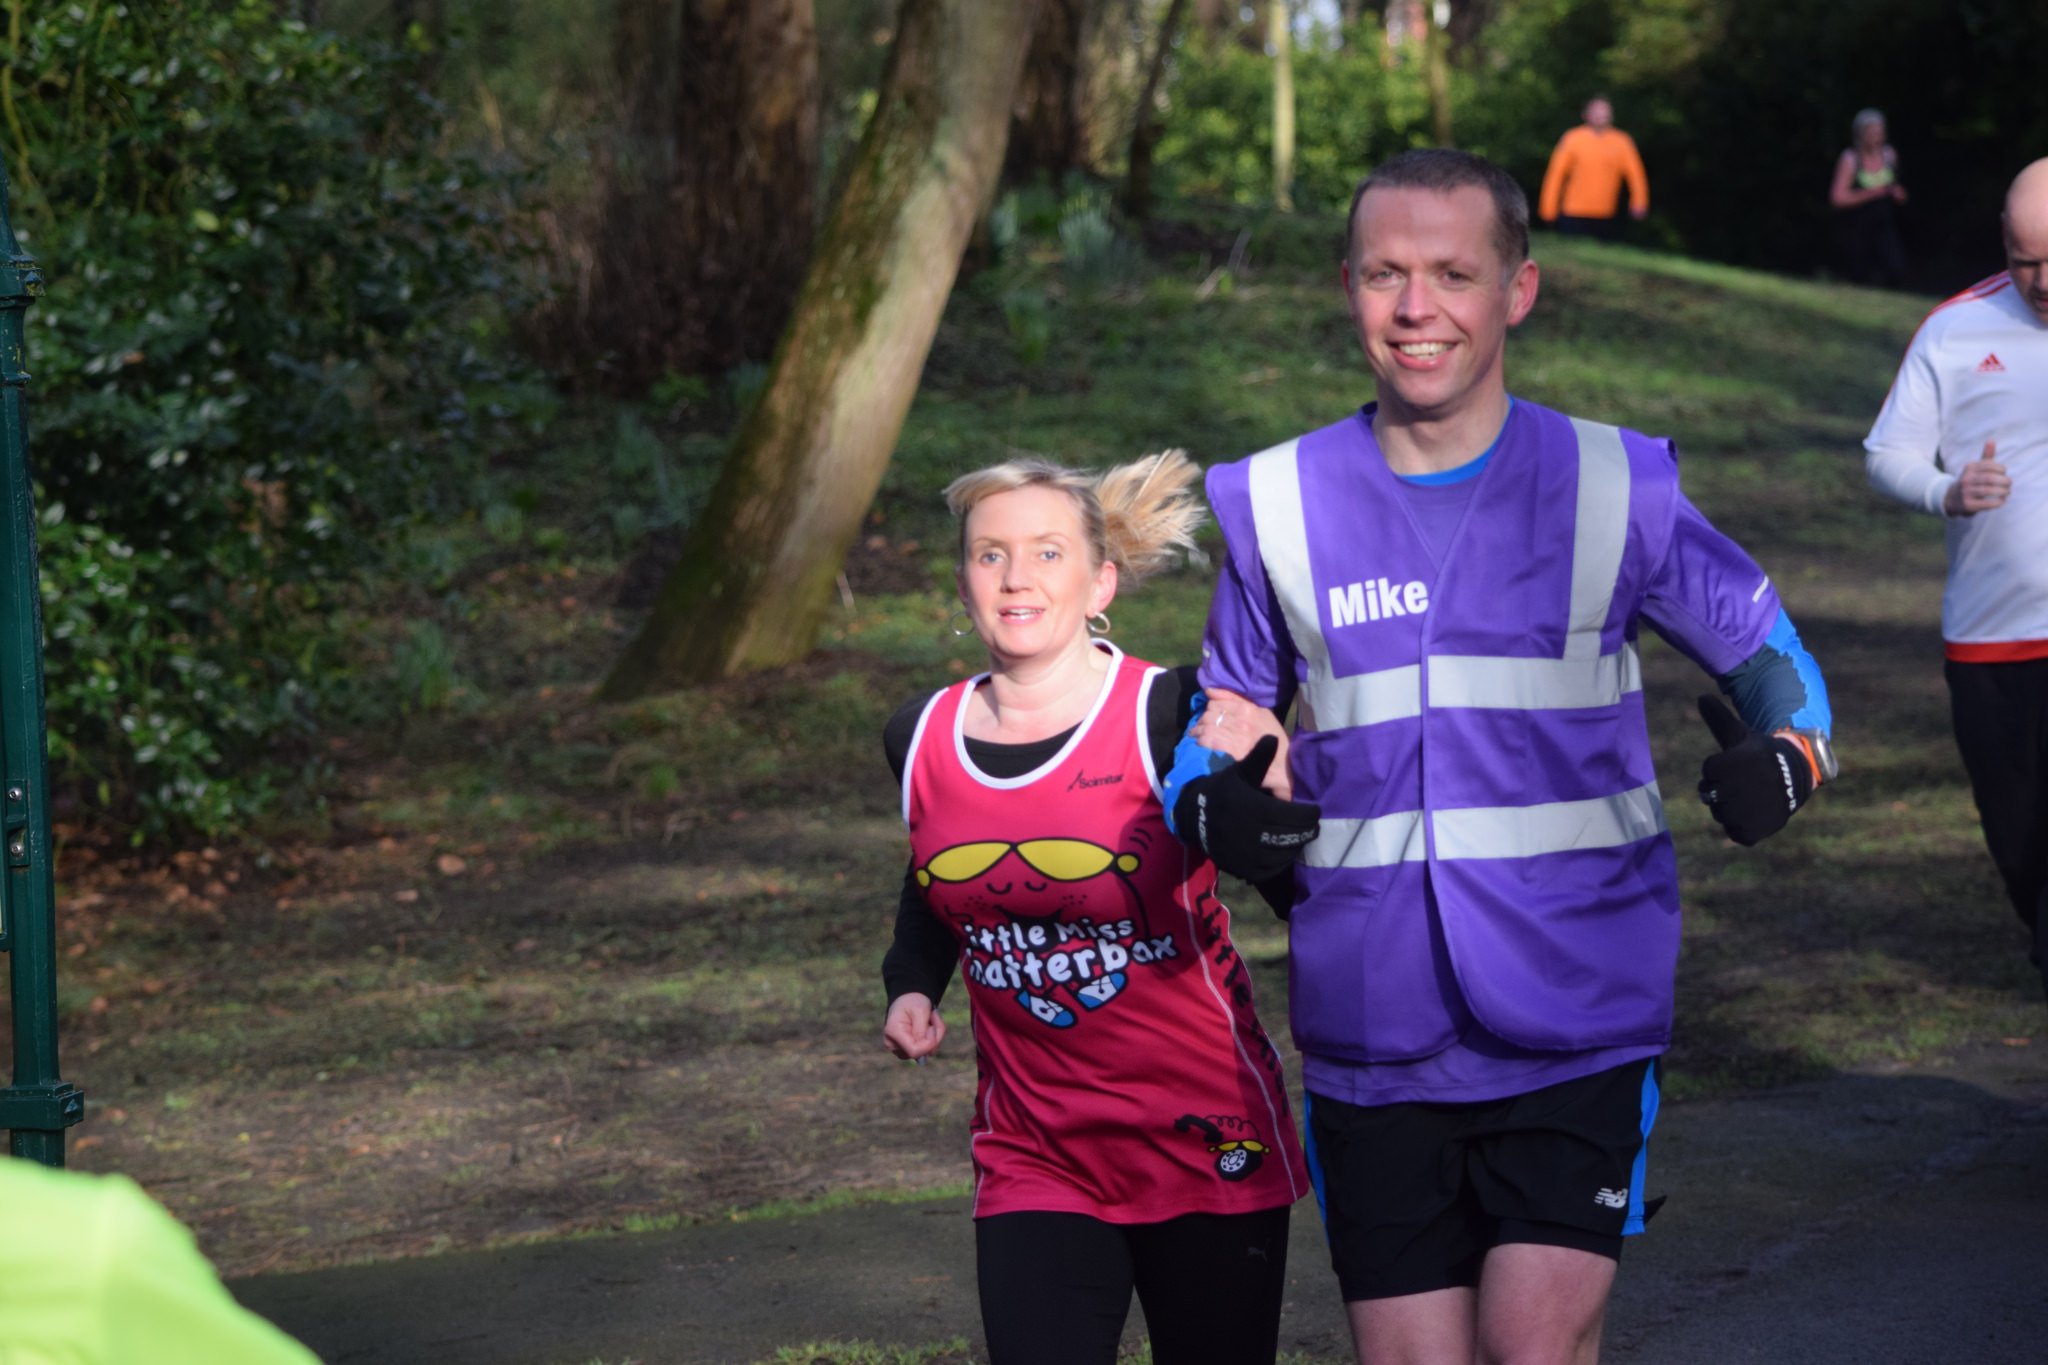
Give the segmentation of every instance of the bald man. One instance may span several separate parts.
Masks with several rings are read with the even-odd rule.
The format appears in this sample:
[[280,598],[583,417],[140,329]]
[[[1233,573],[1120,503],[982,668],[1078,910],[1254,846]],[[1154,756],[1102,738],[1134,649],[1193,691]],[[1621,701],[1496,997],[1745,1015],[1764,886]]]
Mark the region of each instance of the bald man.
[[1941,615],[1956,737],[1973,789],[1989,849],[2014,907],[2030,936],[2032,959],[2048,991],[2048,552],[2048,322],[2048,157],[2026,166],[2009,189],[2001,220],[2008,268],[1939,305],[1912,340],[1884,406],[1865,442],[1869,478],[1882,493],[1946,519],[1949,567]]

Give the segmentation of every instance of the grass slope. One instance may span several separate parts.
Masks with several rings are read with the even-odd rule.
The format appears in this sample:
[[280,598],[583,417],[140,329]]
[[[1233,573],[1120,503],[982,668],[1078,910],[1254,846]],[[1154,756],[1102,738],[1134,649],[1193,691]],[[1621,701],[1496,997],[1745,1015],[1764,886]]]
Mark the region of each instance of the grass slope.
[[[526,451],[507,452],[492,514],[421,538],[413,579],[348,626],[404,706],[330,742],[336,795],[322,820],[278,832],[270,864],[200,849],[153,870],[69,861],[62,919],[65,1069],[91,1096],[74,1164],[131,1172],[190,1224],[230,1275],[955,1189],[965,1177],[972,1063],[961,1045],[930,1068],[893,1066],[878,1047],[878,976],[905,848],[876,738],[892,708],[977,663],[947,631],[949,535],[935,492],[955,473],[1021,449],[1091,464],[1181,444],[1205,462],[1233,457],[1336,418],[1370,394],[1334,279],[1335,220],[1299,219],[1169,231],[1150,260],[1083,289],[1043,262],[1031,268],[1045,353],[1026,364],[1013,332],[1015,276],[989,272],[956,290],[907,430],[820,653],[783,673],[615,708],[586,703],[677,538],[659,527],[702,495],[732,417],[721,394],[683,384],[644,409],[564,410]],[[1770,568],[1833,688],[1845,774],[1782,838],[1751,852],[1724,843],[1689,796],[1709,741],[1690,708],[1704,680],[1668,648],[1648,651],[1649,703],[1685,880],[1687,931],[1670,1079],[1675,1101],[1837,1069],[1937,1063],[1945,1048],[2035,1034],[2041,1014],[1948,737],[1936,621],[1941,563],[1937,528],[1869,494],[1856,448],[1923,302],[1545,239],[1542,300],[1510,345],[1510,381],[1523,396],[1678,438],[1688,490]],[[1116,638],[1133,653],[1177,661],[1195,653],[1209,585],[1197,571],[1164,577],[1115,605]],[[1247,895],[1239,942],[1257,972],[1265,1018],[1284,1036],[1284,934]],[[1219,269],[1242,227],[1246,261]]]

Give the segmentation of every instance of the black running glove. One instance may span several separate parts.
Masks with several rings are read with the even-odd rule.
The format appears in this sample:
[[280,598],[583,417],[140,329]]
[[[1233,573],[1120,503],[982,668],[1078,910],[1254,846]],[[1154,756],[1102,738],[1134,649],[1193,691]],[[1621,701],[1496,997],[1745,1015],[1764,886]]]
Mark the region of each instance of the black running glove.
[[1261,783],[1278,749],[1278,739],[1270,734],[1260,739],[1243,759],[1229,767],[1189,781],[1183,787],[1174,805],[1174,824],[1181,838],[1206,854],[1221,869],[1248,882],[1261,883],[1287,872],[1303,848],[1319,833],[1320,808],[1311,803],[1284,800],[1264,790]]
[[1698,698],[1698,710],[1722,750],[1703,761],[1699,795],[1731,839],[1750,847],[1784,827],[1791,816],[1810,797],[1817,785],[1814,761],[1794,736],[1753,732],[1720,698],[1710,694]]

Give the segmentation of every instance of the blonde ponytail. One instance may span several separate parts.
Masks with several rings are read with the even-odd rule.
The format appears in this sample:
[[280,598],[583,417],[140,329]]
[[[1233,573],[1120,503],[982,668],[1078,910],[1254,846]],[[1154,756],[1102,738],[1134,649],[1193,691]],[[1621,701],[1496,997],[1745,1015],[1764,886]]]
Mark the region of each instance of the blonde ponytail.
[[1193,551],[1193,534],[1203,519],[1203,508],[1190,489],[1201,473],[1183,450],[1173,448],[1097,474],[1069,468],[1039,457],[1025,457],[963,475],[944,490],[949,509],[961,524],[961,554],[964,560],[966,518],[973,507],[991,496],[1036,485],[1065,491],[1075,504],[1095,563],[1113,562],[1128,586],[1173,561],[1176,551]]
[[1176,553],[1194,550],[1193,534],[1203,519],[1203,508],[1190,491],[1200,472],[1182,449],[1170,449],[1104,472],[1096,481],[1096,493],[1103,510],[1107,557],[1117,563],[1120,574],[1134,582],[1172,562]]

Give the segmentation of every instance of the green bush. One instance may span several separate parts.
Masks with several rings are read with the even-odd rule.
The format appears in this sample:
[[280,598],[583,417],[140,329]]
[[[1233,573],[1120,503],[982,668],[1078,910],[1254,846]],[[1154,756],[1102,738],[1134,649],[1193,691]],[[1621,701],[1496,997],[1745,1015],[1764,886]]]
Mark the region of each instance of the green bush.
[[507,377],[497,370],[493,298],[509,291],[511,178],[449,156],[436,142],[442,113],[409,77],[405,56],[357,48],[288,19],[269,0],[2,1],[10,29],[0,40],[0,94],[17,229],[48,283],[26,317],[33,461],[39,477],[54,781],[144,839],[186,829],[217,835],[271,799],[279,743],[315,724],[323,702],[360,662],[319,637],[326,610],[380,560],[395,525],[419,515],[448,515],[471,484],[474,452]]
[[[1297,109],[1293,201],[1303,211],[1342,210],[1358,180],[1384,157],[1430,141],[1428,96],[1419,55],[1392,62],[1369,30],[1360,29],[1354,41],[1334,46],[1325,34],[1296,47],[1291,60]],[[1168,90],[1169,107],[1154,159],[1161,186],[1173,195],[1226,199],[1243,205],[1272,202],[1272,59],[1234,44],[1189,44],[1179,54]]]

